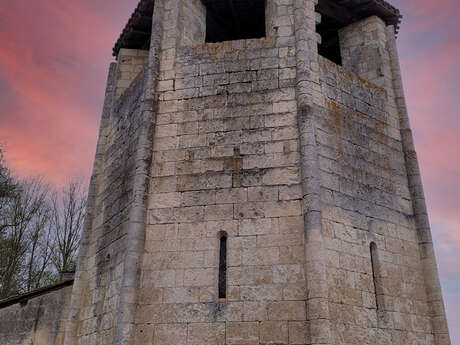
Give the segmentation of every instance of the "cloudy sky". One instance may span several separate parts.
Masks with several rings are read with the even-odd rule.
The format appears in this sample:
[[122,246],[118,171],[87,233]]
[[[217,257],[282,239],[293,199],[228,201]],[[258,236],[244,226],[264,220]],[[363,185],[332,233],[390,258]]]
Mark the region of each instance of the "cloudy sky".
[[[77,1],[59,0],[0,0],[0,141],[7,144],[7,161],[18,175],[45,175],[53,184],[60,185],[72,176],[88,176],[91,169],[103,97],[106,74],[111,57],[111,48],[136,4],[137,0],[81,0]],[[460,280],[460,137],[460,117],[457,110],[460,106],[460,0],[389,0],[392,4],[401,9],[404,17],[398,41],[407,99],[418,151],[437,250],[438,261],[447,308],[453,345],[460,345]]]

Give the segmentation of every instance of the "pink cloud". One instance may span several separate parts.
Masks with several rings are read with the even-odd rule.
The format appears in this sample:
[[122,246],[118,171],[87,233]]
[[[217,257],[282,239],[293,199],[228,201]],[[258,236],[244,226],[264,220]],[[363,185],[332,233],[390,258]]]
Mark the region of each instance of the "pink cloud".
[[34,2],[19,0],[7,5],[0,4],[0,13],[2,17],[0,24],[0,78],[8,88],[8,100],[2,95],[3,108],[0,117],[0,139],[8,145],[7,158],[11,166],[21,175],[44,175],[53,183],[59,184],[72,175],[89,175],[94,152],[108,62],[111,60],[111,47],[135,3],[127,4],[122,1],[111,3],[111,12],[103,11],[108,7],[105,1],[88,1],[70,2],[61,0]]
[[421,32],[428,32],[437,26],[440,28],[446,27],[450,25],[455,24],[452,20],[452,14],[457,13],[460,9],[460,3],[456,0],[395,0],[390,2],[397,6],[401,11],[404,17],[403,20],[403,26],[406,35],[415,35]]

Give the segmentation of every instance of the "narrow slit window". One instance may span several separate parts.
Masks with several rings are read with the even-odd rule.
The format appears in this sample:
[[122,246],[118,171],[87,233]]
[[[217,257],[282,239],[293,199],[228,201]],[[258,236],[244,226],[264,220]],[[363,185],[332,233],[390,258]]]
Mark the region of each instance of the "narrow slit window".
[[380,273],[378,257],[377,248],[377,246],[373,241],[370,245],[370,249],[372,269],[373,280],[375,296],[377,310],[378,312],[382,310],[382,290],[380,282]]
[[227,286],[227,234],[223,233],[220,237],[220,241],[219,264],[219,269],[218,288],[218,292],[219,298],[223,299],[226,298]]

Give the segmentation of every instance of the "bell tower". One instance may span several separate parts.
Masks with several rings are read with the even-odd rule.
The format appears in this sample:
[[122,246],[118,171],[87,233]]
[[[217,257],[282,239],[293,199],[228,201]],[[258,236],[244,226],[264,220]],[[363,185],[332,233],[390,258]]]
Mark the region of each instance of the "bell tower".
[[392,344],[449,345],[450,342],[421,180],[404,98],[395,37],[401,20],[400,12],[385,1],[280,0],[141,0],[113,49],[116,60],[110,67],[89,199],[89,205],[65,336],[65,345],[151,345],[291,344],[306,345]]

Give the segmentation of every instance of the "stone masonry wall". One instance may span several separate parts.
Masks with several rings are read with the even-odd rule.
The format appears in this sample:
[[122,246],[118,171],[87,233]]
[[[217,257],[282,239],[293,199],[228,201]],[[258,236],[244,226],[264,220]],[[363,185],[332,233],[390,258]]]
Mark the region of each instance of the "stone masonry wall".
[[145,50],[127,49],[120,49],[117,61],[118,76],[118,80],[115,95],[116,100],[129,88],[131,84],[136,78],[146,67],[148,63],[149,51]]
[[[293,32],[293,9],[290,1],[274,1],[273,13],[279,36],[264,39],[228,42],[185,47],[165,48],[160,71],[158,112],[156,122],[147,229],[137,316],[136,343],[171,344],[306,344],[304,256],[298,141],[295,94],[295,64]],[[227,300],[217,299],[218,269],[218,236],[223,230],[229,235]],[[167,30],[163,40],[172,36]]]
[[[400,139],[392,137],[389,128],[388,114],[385,109],[387,95],[385,90],[343,70],[325,59],[321,59],[322,86],[326,99],[326,108],[318,116],[318,128],[319,158],[321,173],[321,196],[323,207],[323,225],[327,246],[327,270],[329,290],[329,308],[336,342],[342,344],[362,344],[374,342],[381,344],[433,343],[427,307],[417,234],[413,219],[413,211]],[[372,241],[377,244],[381,276],[379,282],[383,291],[383,310],[377,314],[369,246]]]
[[[102,125],[99,166],[95,191],[94,211],[90,232],[85,234],[82,245],[85,257],[77,273],[79,280],[75,295],[80,297],[75,299],[73,307],[76,313],[70,321],[70,328],[67,337],[70,344],[113,344],[115,327],[119,313],[120,291],[122,287],[128,232],[132,231],[129,226],[129,214],[135,201],[133,186],[133,181],[137,166],[135,160],[142,123],[141,118],[141,109],[146,71],[140,73],[127,90],[120,98],[113,102]],[[108,95],[109,99],[113,99],[114,93]],[[117,85],[116,77],[111,84]],[[115,90],[115,87],[109,85],[108,89]]]
[[[199,0],[156,0],[149,58],[123,59],[111,68],[92,183],[89,214],[82,247],[67,328],[65,345],[122,345],[135,344],[174,345],[261,344],[336,344],[449,345],[439,284],[429,278],[437,276],[421,189],[410,145],[404,131],[409,127],[401,106],[403,98],[395,64],[395,49],[383,21],[374,16],[340,30],[344,69],[318,55],[316,24],[321,18],[315,11],[316,0],[267,0],[267,38],[205,44],[205,8]],[[228,235],[227,270],[227,299],[218,299],[219,236],[224,232]],[[369,244],[376,243],[374,263],[379,302],[377,307]],[[123,49],[120,54],[133,55]]]
[[0,345],[61,345],[63,342],[65,326],[72,290],[72,286],[68,286],[58,290],[50,292],[40,296],[29,299],[26,304],[17,303],[4,308],[0,309]]
[[[404,123],[404,115],[397,105],[396,88],[399,82],[392,66],[396,57],[390,55],[391,48],[390,43],[394,38],[381,19],[372,16],[343,29],[340,36],[344,70],[324,59],[320,59],[322,92],[326,98],[318,125],[319,159],[322,183],[323,227],[328,243],[329,310],[336,339],[342,343],[370,342],[378,338],[380,343],[399,344],[415,343],[424,344],[450,344],[443,311],[439,285],[430,283],[431,277],[437,275],[434,259],[428,256],[429,267],[422,259],[425,255],[420,244],[425,241],[413,200],[415,187],[417,198],[423,198],[420,185],[414,186],[409,183],[411,165],[407,166],[406,142],[401,140],[400,123]],[[369,242],[377,243],[377,267],[376,288],[373,288]],[[430,290],[435,300],[433,304],[427,294],[427,286],[438,288]],[[375,313],[376,303],[375,289],[379,292],[379,310]],[[437,322],[433,317],[441,314],[442,323]]]

